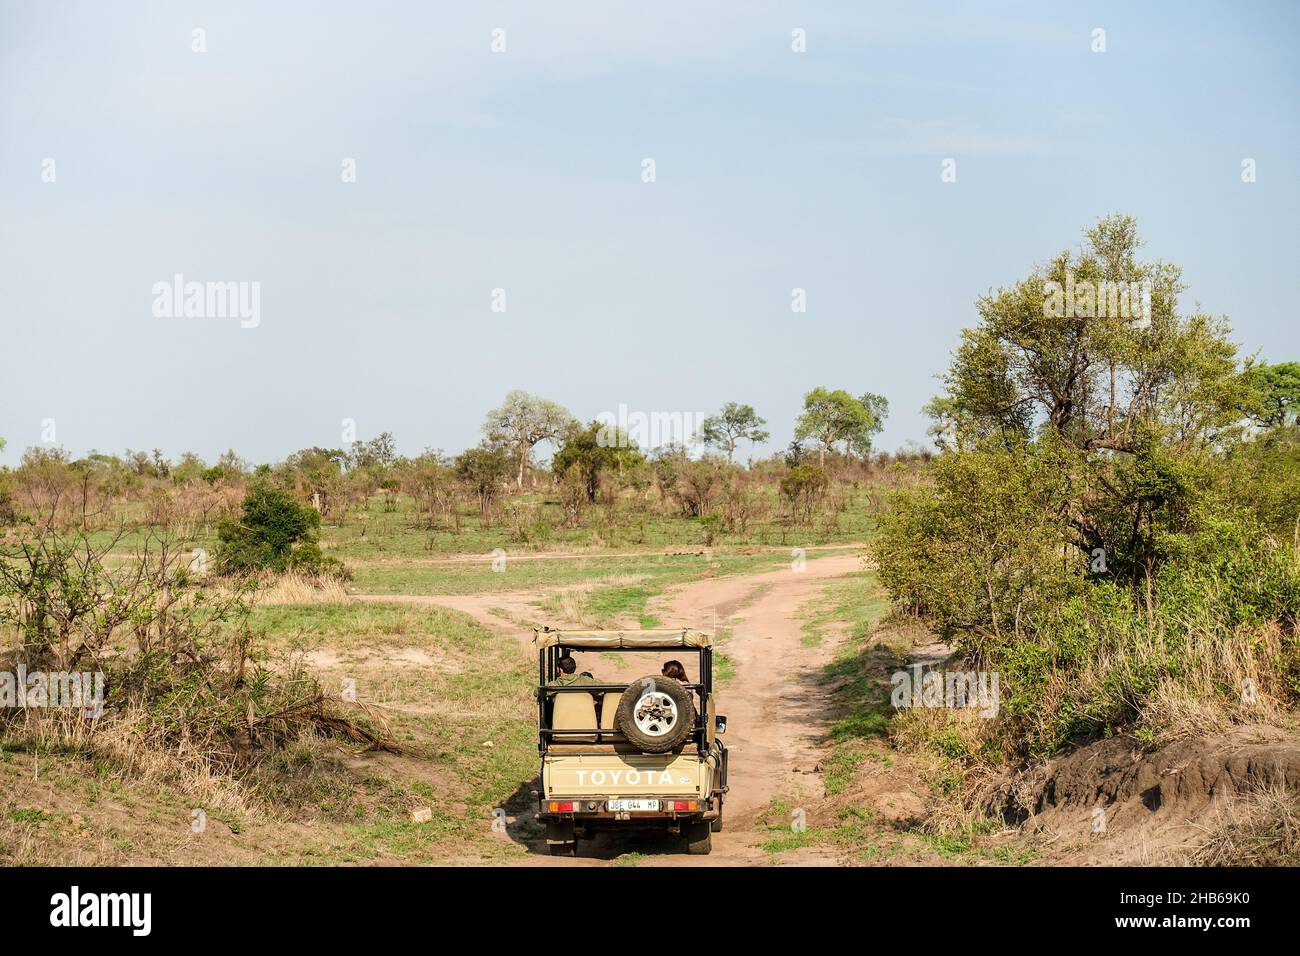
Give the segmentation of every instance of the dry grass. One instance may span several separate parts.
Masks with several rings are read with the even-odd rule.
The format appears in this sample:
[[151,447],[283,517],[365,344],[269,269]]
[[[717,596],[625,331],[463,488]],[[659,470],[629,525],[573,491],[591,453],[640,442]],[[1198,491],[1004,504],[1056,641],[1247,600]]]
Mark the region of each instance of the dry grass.
[[[317,682],[296,658],[276,662],[273,680],[284,682],[274,697],[266,698],[279,704],[277,709],[256,713],[253,699],[236,683],[225,693],[149,704],[134,699],[106,707],[101,717],[90,719],[78,708],[31,708],[14,712],[3,724],[6,748],[39,754],[76,755],[122,781],[164,787],[211,811],[239,816],[270,810],[259,771],[269,758],[307,742],[346,742],[364,749],[399,753],[388,718],[375,706],[322,693]],[[216,670],[207,672],[209,686],[222,680]],[[261,679],[250,672],[249,681]]]
[[870,636],[871,641],[900,655],[908,655],[916,648],[935,644],[936,639],[932,631],[916,617],[907,614],[891,613],[871,629]]
[[392,740],[390,720],[373,705],[345,702],[319,694],[276,712],[249,719],[250,732],[274,737],[274,745],[249,754],[237,773],[231,773],[228,741],[188,739],[161,741],[156,734],[156,721],[137,706],[113,711],[98,720],[87,720],[70,711],[28,711],[6,726],[6,744],[11,748],[51,754],[77,754],[119,779],[138,785],[164,787],[211,812],[239,817],[275,815],[277,806],[266,785],[278,785],[274,774],[260,773],[266,759],[289,750],[317,750],[328,747],[330,741],[348,741],[368,750],[402,751]]
[[[1051,735],[1046,723],[1066,708],[1078,711],[1083,703],[1116,699],[1116,688],[1130,688],[1125,699],[1138,714],[1138,723],[1152,733],[1152,742],[1160,746],[1183,738],[1208,736],[1224,732],[1233,725],[1255,723],[1287,724],[1292,720],[1285,702],[1289,695],[1281,665],[1286,656],[1281,626],[1272,623],[1241,628],[1229,633],[1210,628],[1192,627],[1176,637],[1156,628],[1145,628],[1121,641],[1115,639],[1102,646],[1087,666],[1057,673],[1048,684],[1038,713],[1043,725],[1036,730],[1043,738]],[[1134,689],[1145,683],[1141,675],[1164,672],[1154,690],[1139,693]],[[1176,673],[1169,673],[1170,662],[1176,662]]]
[[290,573],[269,578],[259,586],[255,604],[264,605],[346,604],[350,599],[345,587],[338,579],[331,577],[309,576],[296,573]]
[[[1155,629],[1139,631],[1124,644],[1109,643],[1085,666],[1052,675],[1034,714],[1015,718],[1038,723],[1029,734],[1043,740],[1055,733],[1055,722],[1063,711],[1078,711],[1099,701],[1127,703],[1137,715],[1138,737],[1159,748],[1179,740],[1215,737],[1239,725],[1262,724],[1295,728],[1298,716],[1285,705],[1290,693],[1285,681],[1286,633],[1274,623],[1224,633],[1205,628],[1194,629],[1176,639]],[[915,707],[897,712],[890,724],[893,745],[927,762],[923,775],[945,799],[937,800],[929,824],[942,830],[959,828],[984,812],[1006,782],[1002,749],[1006,744],[1004,715],[989,721],[970,711]],[[1296,854],[1295,833],[1300,806],[1293,795],[1271,794],[1236,802],[1190,864],[1230,865],[1235,855],[1242,866],[1260,862],[1258,856]],[[1142,675],[1162,673],[1155,687],[1138,694]],[[1018,775],[1019,787],[1028,788],[1033,773]]]
[[[1290,695],[1277,662],[1284,660],[1283,631],[1275,622],[1252,628],[1240,628],[1227,637],[1199,630],[1190,634],[1183,665],[1177,678],[1165,677],[1143,709],[1143,722],[1158,729],[1157,742],[1163,744],[1180,738],[1220,733],[1235,724],[1262,723],[1285,725],[1295,719],[1283,701]],[[1148,653],[1164,653],[1163,646],[1144,650]]]
[[165,784],[177,792],[193,798],[195,805],[238,814],[248,813],[257,802],[246,786],[215,768],[217,754],[194,742],[186,741],[171,749],[153,746],[148,743],[150,721],[141,708],[130,708],[113,714],[110,719],[89,720],[70,710],[23,711],[21,717],[10,721],[5,728],[6,742],[11,747],[50,753],[77,753],[112,769],[118,775],[144,784]]
[[[1174,636],[1152,626],[1131,634],[1112,637],[1099,648],[1091,660],[1051,672],[1033,710],[1016,715],[1015,737],[1022,742],[1056,740],[1063,713],[1134,714],[1133,725],[1145,741],[1159,747],[1181,739],[1211,737],[1243,723],[1296,727],[1297,713],[1287,705],[1293,694],[1287,683],[1288,651],[1284,629],[1273,622],[1226,632],[1202,626]],[[920,746],[936,733],[956,734],[966,740],[970,754],[978,753],[980,741],[1004,729],[1002,718],[961,726],[940,713],[903,713],[895,723],[897,736],[904,745]],[[1004,682],[1001,689],[1004,699],[1016,690]],[[1151,675],[1160,675],[1151,687]]]
[[591,596],[599,590],[634,586],[648,579],[649,574],[611,574],[549,596],[542,602],[541,607],[552,619],[589,628],[599,628],[609,623],[608,616],[594,611],[591,607]]
[[593,626],[592,617],[586,611],[588,599],[594,587],[589,585],[570,589],[546,598],[540,606],[552,620],[565,623],[578,624],[585,626]]
[[[1061,712],[1093,708],[1097,702],[1126,703],[1138,714],[1137,724],[1149,732],[1148,742],[1160,747],[1181,739],[1215,736],[1243,723],[1295,727],[1296,715],[1285,703],[1289,694],[1281,664],[1285,660],[1284,631],[1274,623],[1223,633],[1202,628],[1176,640],[1155,629],[1141,630],[1121,645],[1117,640],[1104,645],[1088,664],[1052,674],[1034,713],[1016,717],[1021,723],[1030,722],[1029,737],[1051,739]],[[1003,717],[987,721],[967,711],[917,708],[898,712],[890,728],[896,744],[906,750],[929,749],[974,768],[991,761],[986,744],[1003,730]],[[1155,687],[1138,695],[1142,674],[1163,673]],[[1015,689],[1002,685],[1003,698]],[[1169,662],[1177,662],[1173,673]]]
[[1001,779],[1001,765],[990,753],[981,749],[992,732],[995,721],[979,717],[977,712],[970,710],[919,707],[899,710],[891,723],[890,736],[894,747],[911,755],[919,773],[941,798],[933,800],[923,831],[931,833],[958,832],[983,821],[987,813],[988,797]]
[[1300,866],[1300,794],[1280,789],[1269,789],[1233,799],[1220,807],[1213,822],[1205,828],[1207,837],[1178,862],[1188,865],[1211,866]]

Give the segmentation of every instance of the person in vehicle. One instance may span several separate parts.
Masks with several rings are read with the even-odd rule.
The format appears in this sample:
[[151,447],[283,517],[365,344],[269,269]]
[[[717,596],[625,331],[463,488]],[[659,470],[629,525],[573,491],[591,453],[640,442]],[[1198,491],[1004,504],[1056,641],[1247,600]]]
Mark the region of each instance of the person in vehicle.
[[557,667],[560,673],[552,683],[559,686],[566,686],[576,684],[592,684],[596,682],[592,674],[588,672],[576,673],[577,667],[576,660],[570,655],[566,654],[557,661]]
[[677,660],[670,660],[664,663],[661,672],[663,676],[674,679],[680,682],[685,682],[687,678],[686,672],[682,663]]
[[[558,675],[548,686],[565,686],[591,684],[597,683],[592,674],[588,672],[577,673],[577,662],[570,654],[565,654],[556,663]],[[557,699],[562,695],[552,692],[547,695],[549,705],[553,714]],[[600,706],[600,695],[594,693],[590,695],[596,708]],[[554,720],[552,715],[548,720]]]

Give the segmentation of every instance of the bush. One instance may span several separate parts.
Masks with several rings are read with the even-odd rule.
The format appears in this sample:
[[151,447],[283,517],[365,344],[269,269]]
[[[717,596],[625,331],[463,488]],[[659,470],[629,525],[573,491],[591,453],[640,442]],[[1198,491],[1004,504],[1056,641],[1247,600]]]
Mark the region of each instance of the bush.
[[781,493],[790,503],[793,518],[810,523],[817,507],[825,496],[829,481],[826,471],[822,468],[813,464],[801,463],[793,466],[780,482]]
[[288,492],[266,483],[259,483],[250,490],[243,501],[239,520],[224,519],[218,526],[219,546],[216,557],[216,571],[220,574],[237,574],[264,571],[283,572],[291,570],[306,574],[347,577],[347,572],[341,562],[322,554],[316,536],[321,517],[313,508],[298,503]]
[[[1133,733],[1148,741],[1221,730],[1234,721],[1280,719],[1300,698],[1300,569],[1290,544],[1270,537],[1257,517],[1226,494],[1222,465],[1193,456],[1177,459],[1160,449],[1140,449],[1132,458],[1099,467],[1047,441],[1010,449],[981,449],[943,456],[933,465],[930,484],[893,495],[875,547],[880,577],[897,603],[927,620],[981,669],[1000,672],[1003,698],[999,716],[984,729],[1002,752],[1025,758],[1046,756],[1066,745],[1117,733]],[[1247,686],[1259,699],[1245,703]],[[1106,497],[1092,491],[1104,483]]]
[[[82,530],[65,536],[49,525],[34,525],[0,541],[0,622],[16,639],[0,651],[5,670],[102,673],[102,701],[85,701],[87,707],[13,708],[0,711],[0,728],[7,739],[74,748],[94,759],[105,757],[142,772],[174,776],[191,785],[214,773],[238,773],[302,736],[337,737],[371,746],[388,746],[385,727],[360,706],[329,697],[298,661],[269,660],[249,626],[251,584],[209,589],[190,569],[190,552],[161,541],[123,561],[114,550],[120,539],[98,540]],[[103,704],[96,714],[87,712],[94,703]]]
[[486,442],[478,447],[467,449],[455,459],[455,472],[457,477],[479,500],[481,516],[486,519],[491,513],[493,505],[511,471],[509,452],[504,445]]

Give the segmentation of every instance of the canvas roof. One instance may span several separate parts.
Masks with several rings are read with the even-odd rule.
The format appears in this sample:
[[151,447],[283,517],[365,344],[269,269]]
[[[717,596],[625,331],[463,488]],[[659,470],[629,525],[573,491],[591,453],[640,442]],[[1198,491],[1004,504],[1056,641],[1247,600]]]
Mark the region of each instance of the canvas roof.
[[711,635],[690,628],[677,629],[611,630],[554,630],[548,629],[535,629],[534,641],[539,647],[564,646],[576,648],[606,649],[611,648],[646,649],[700,648],[712,647]]

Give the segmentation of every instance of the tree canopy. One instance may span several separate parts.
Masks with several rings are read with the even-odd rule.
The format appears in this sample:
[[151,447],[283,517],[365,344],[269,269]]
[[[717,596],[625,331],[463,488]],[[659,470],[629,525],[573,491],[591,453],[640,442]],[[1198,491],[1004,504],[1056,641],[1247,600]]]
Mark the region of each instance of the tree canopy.
[[839,442],[844,442],[848,451],[864,455],[871,450],[872,439],[883,427],[883,420],[888,410],[888,401],[881,396],[868,392],[857,399],[844,389],[830,390],[818,386],[806,394],[804,400],[804,410],[796,422],[795,437],[798,441],[814,440],[819,446],[819,466],[824,466],[826,453]]
[[1262,364],[1254,367],[1248,377],[1249,383],[1255,394],[1255,400],[1248,412],[1249,417],[1261,427],[1272,428],[1297,423],[1300,419],[1300,362],[1286,362],[1275,364]]
[[704,420],[701,431],[705,445],[726,451],[728,463],[733,462],[735,449],[739,440],[744,439],[756,444],[766,441],[771,435],[763,428],[767,421],[759,416],[751,405],[728,402],[719,413]]
[[570,412],[557,403],[517,389],[508,393],[502,405],[488,412],[482,428],[489,439],[506,442],[514,446],[516,466],[516,486],[522,487],[526,470],[530,467],[533,448],[542,441],[557,441],[574,418]]

